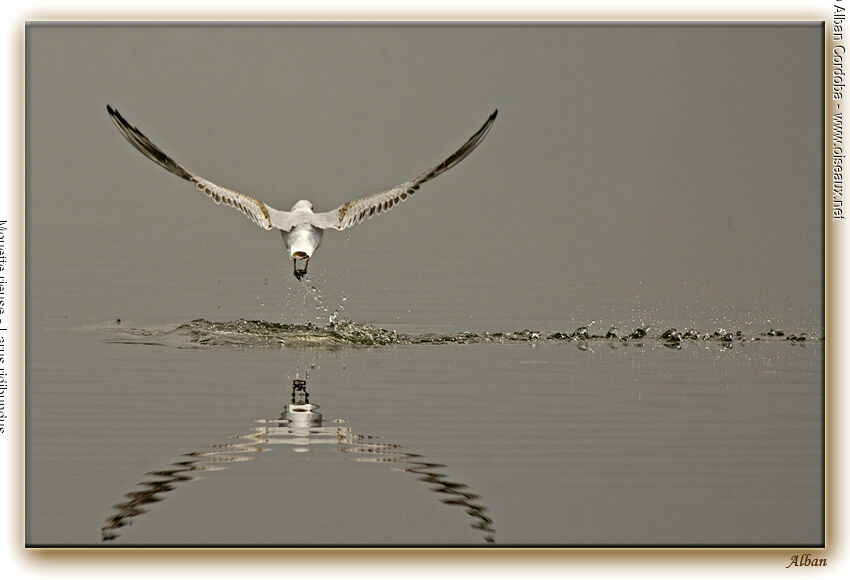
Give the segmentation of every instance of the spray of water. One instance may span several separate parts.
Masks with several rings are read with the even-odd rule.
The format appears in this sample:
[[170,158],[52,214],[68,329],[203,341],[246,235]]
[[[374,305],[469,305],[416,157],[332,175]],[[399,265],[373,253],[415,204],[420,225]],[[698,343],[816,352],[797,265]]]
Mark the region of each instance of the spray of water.
[[138,329],[125,324],[113,324],[103,330],[123,335],[127,339],[113,341],[120,342],[169,345],[189,348],[208,347],[250,347],[296,349],[313,348],[332,350],[347,348],[401,345],[443,345],[448,344],[507,343],[572,342],[581,348],[593,343],[605,343],[609,345],[639,346],[647,342],[656,342],[670,348],[679,349],[689,344],[713,343],[727,349],[749,342],[778,343],[799,346],[821,342],[822,338],[810,335],[804,332],[796,333],[772,329],[755,334],[718,329],[711,332],[692,329],[680,330],[674,328],[658,331],[646,326],[623,332],[614,327],[606,331],[592,332],[587,324],[572,331],[552,331],[529,330],[498,332],[466,332],[407,334],[366,324],[357,323],[344,318],[336,318],[325,325],[277,323],[255,320],[239,320],[227,322],[213,322],[201,319],[166,329]]

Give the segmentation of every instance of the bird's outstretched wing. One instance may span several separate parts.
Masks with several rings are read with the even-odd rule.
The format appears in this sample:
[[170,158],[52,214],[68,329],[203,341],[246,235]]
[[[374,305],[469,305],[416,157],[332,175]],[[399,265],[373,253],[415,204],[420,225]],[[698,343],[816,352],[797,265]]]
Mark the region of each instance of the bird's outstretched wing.
[[116,109],[107,104],[107,111],[118,129],[131,144],[144,155],[168,171],[194,184],[196,188],[203,192],[218,204],[224,204],[239,210],[260,227],[268,230],[274,227],[289,230],[292,226],[288,217],[290,213],[276,210],[268,206],[261,201],[247,195],[221,187],[207,180],[188,171],[173,160],[136,128],[130,125]]
[[315,227],[343,230],[372,216],[388,210],[416,192],[421,185],[453,167],[469,155],[481,142],[488,133],[496,118],[499,110],[495,110],[480,129],[462,146],[454,153],[438,165],[424,172],[416,177],[388,190],[360,198],[344,204],[333,211],[314,214],[311,218],[311,222]]

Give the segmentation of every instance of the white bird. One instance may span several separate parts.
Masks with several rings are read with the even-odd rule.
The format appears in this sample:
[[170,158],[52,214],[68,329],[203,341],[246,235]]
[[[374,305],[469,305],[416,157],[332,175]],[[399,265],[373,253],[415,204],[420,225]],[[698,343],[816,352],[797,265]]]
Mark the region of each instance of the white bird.
[[[306,273],[309,260],[321,243],[324,229],[343,230],[372,216],[386,211],[415,193],[421,185],[458,164],[478,146],[487,134],[495,120],[499,110],[494,111],[481,128],[454,153],[438,165],[409,180],[390,189],[348,202],[331,211],[314,214],[311,202],[304,200],[297,201],[290,211],[279,211],[259,200],[244,194],[221,187],[187,170],[173,160],[136,128],[131,126],[116,109],[107,104],[107,111],[118,129],[130,143],[144,155],[168,171],[192,183],[218,204],[223,203],[239,210],[260,227],[269,230],[275,228],[280,230],[287,250],[293,261],[293,273],[299,281]],[[303,269],[298,269],[298,259],[305,261]]]

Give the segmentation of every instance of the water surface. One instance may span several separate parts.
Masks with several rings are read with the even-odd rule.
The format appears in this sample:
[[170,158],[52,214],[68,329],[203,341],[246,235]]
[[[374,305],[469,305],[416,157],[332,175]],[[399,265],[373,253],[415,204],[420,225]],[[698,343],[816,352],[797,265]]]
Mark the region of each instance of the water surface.
[[[195,346],[114,340],[120,332],[57,329],[49,364],[38,365],[35,380],[55,386],[30,401],[31,420],[55,428],[32,431],[30,470],[30,530],[40,529],[39,544],[167,545],[249,544],[253,545],[638,544],[815,544],[822,538],[822,343],[783,341],[686,341],[677,349],[660,340],[550,340],[339,347]],[[306,379],[310,402],[323,419],[306,431],[288,427],[285,417],[294,382]],[[86,381],[75,380],[73,366],[87,359]],[[58,495],[63,501],[34,501]],[[92,356],[108,348],[109,357]]]

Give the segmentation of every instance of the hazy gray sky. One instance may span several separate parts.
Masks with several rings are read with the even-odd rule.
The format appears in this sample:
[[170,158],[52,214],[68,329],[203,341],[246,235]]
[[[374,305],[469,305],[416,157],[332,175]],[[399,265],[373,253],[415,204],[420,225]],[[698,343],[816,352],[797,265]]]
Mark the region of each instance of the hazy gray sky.
[[[423,319],[470,316],[487,327],[491,310],[511,308],[519,324],[547,319],[565,305],[580,317],[625,319],[635,307],[645,316],[677,317],[703,308],[722,316],[784,317],[791,324],[819,323],[822,289],[821,26],[813,24],[770,26],[420,26],[29,26],[27,36],[28,250],[32,298],[77,308],[71,297],[96,297],[97,309],[126,310],[138,299],[146,306],[168,302],[179,312],[240,316],[239,291],[272,306],[257,307],[261,316],[275,318],[280,302],[262,297],[263,277],[286,282],[279,234],[263,232],[238,213],[216,205],[136,153],[113,128],[104,108],[109,102],[184,166],[219,184],[255,196],[282,210],[305,196],[321,211],[410,178],[455,150],[498,106],[500,117],[486,141],[461,165],[427,185],[414,199],[346,234],[328,233],[311,266],[341,282],[351,298],[349,314],[382,320],[417,306]],[[395,299],[433,286],[430,305]],[[214,298],[204,284],[220,279]],[[475,305],[487,297],[487,313]]]

